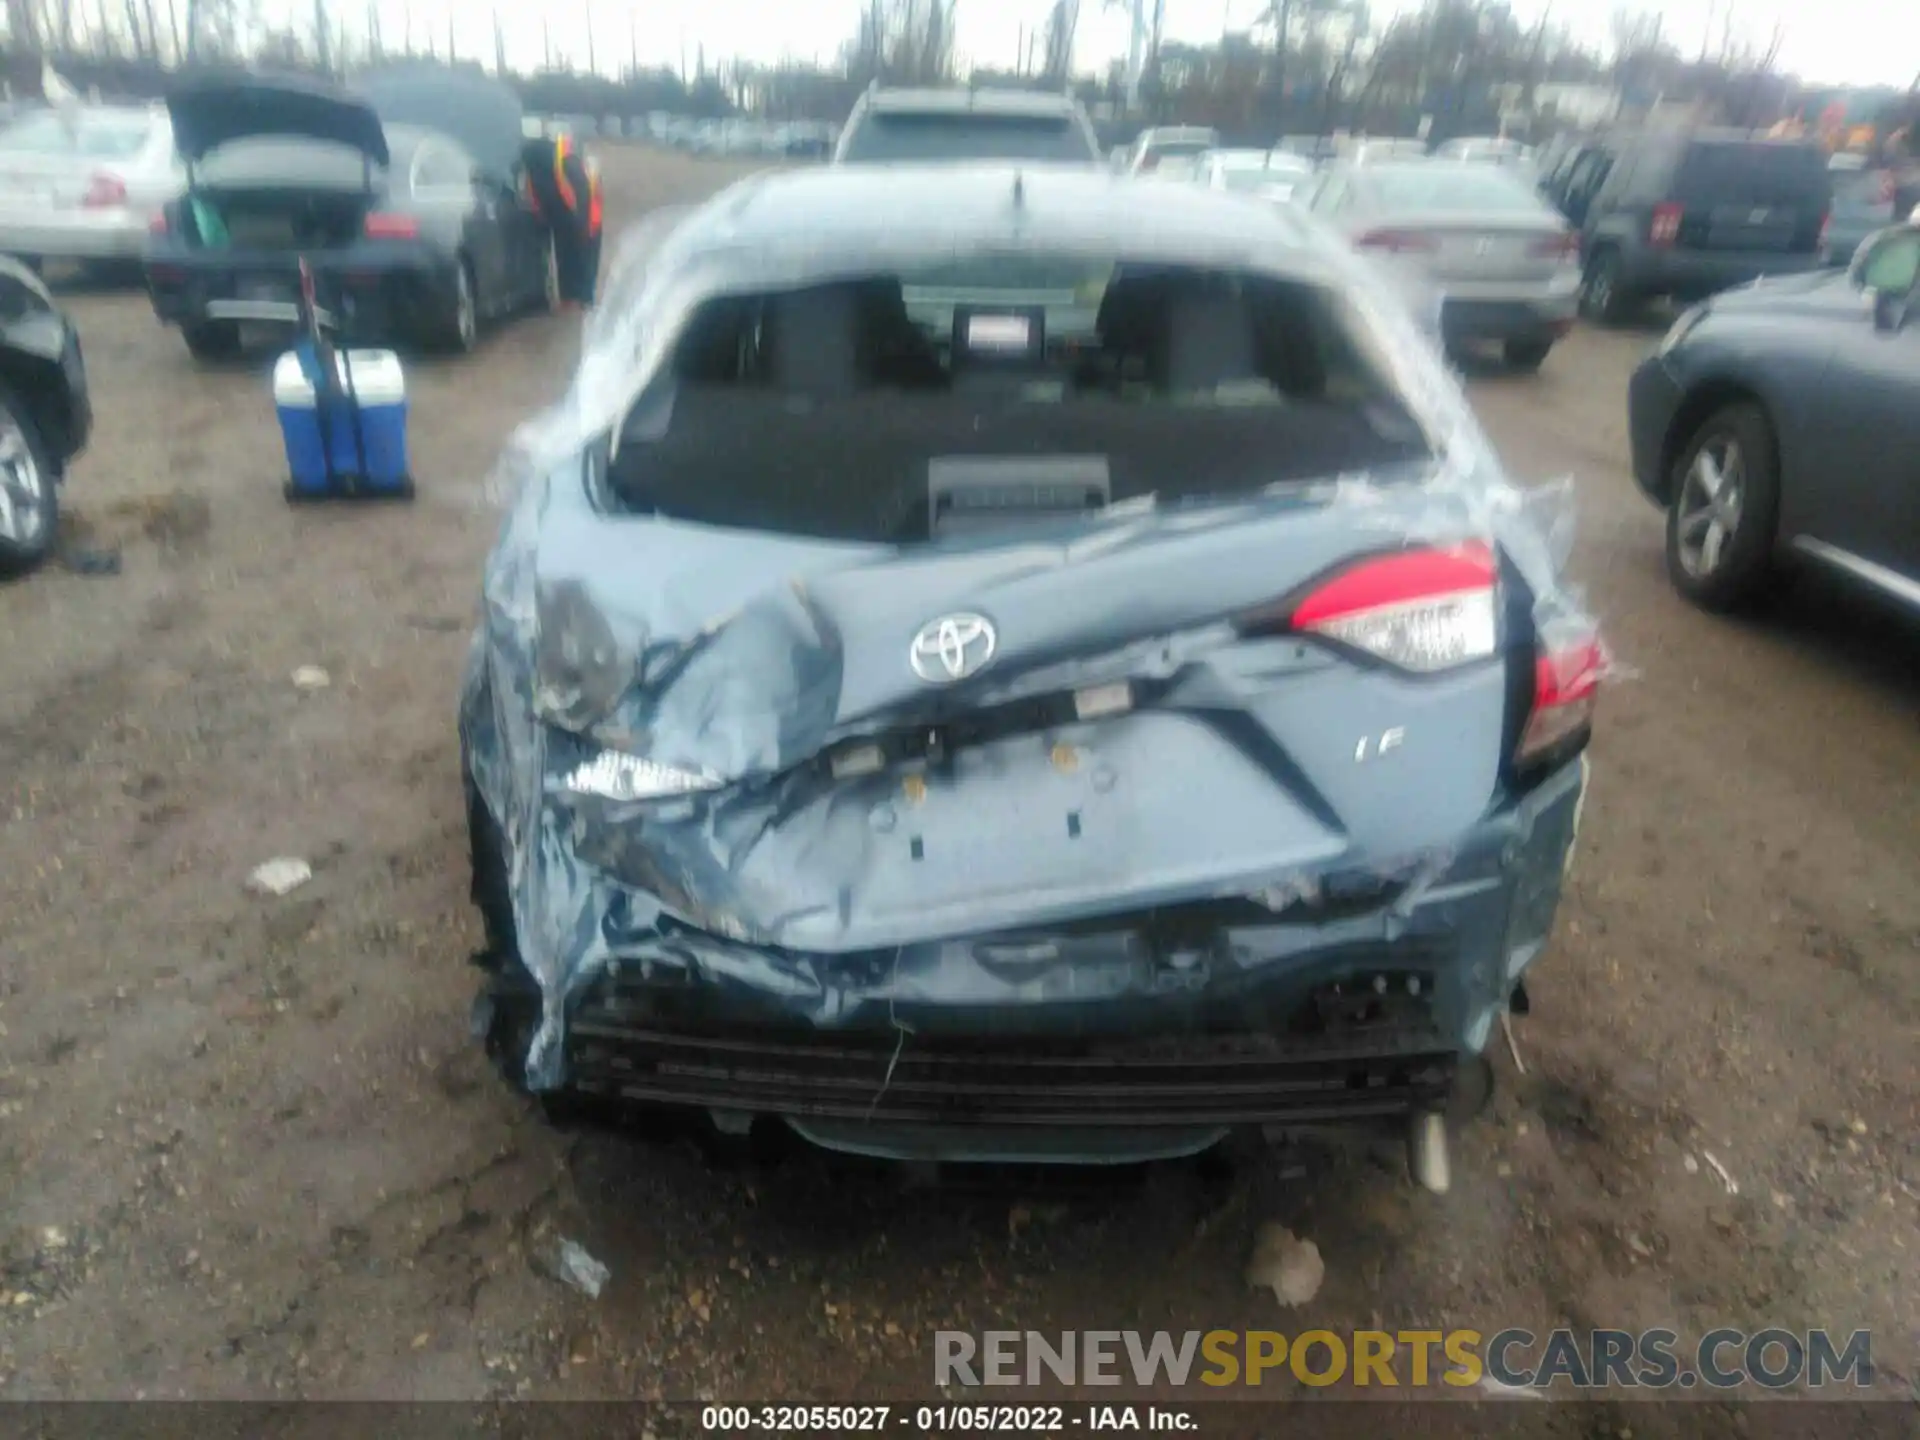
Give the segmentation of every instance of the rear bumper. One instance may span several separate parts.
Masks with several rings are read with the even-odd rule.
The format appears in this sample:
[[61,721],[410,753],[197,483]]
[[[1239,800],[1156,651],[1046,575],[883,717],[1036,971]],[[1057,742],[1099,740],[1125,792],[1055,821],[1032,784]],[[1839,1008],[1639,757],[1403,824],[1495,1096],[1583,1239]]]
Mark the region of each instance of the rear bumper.
[[1682,300],[1697,300],[1765,277],[1797,274],[1821,268],[1823,261],[1819,252],[1664,250],[1642,247],[1624,254],[1619,282],[1626,292],[1649,295],[1665,295]]
[[1576,319],[1578,298],[1578,272],[1570,268],[1548,281],[1522,285],[1459,284],[1436,279],[1430,283],[1441,293],[1441,332],[1447,343],[1478,341],[1553,341],[1568,332]]
[[1667,506],[1665,460],[1667,440],[1684,395],[1680,382],[1660,355],[1650,355],[1639,365],[1630,380],[1628,392],[1628,420],[1632,467],[1636,484],[1648,501],[1663,509]]
[[43,259],[132,262],[140,259],[148,237],[148,215],[125,209],[89,211],[79,210],[30,214],[0,211],[0,252]]
[[[820,1144],[882,1156],[959,1159],[1024,1158],[1094,1162],[1194,1152],[1241,1124],[1310,1126],[1390,1121],[1444,1105],[1461,1062],[1476,1056],[1549,937],[1585,789],[1585,763],[1573,761],[1463,836],[1449,854],[1406,882],[1342,904],[1330,879],[1316,904],[1277,911],[1216,899],[1009,933],[921,941],[874,953],[814,954],[743,943],[663,916],[658,898],[621,885],[577,858],[561,868],[593,883],[600,920],[572,953],[527,956],[542,974],[588,974],[569,999],[558,1067],[566,1089],[602,1099],[782,1120]],[[521,937],[576,934],[577,889],[550,915],[517,915]],[[495,990],[485,1006],[535,998]]]
[[[427,330],[449,313],[455,293],[454,259],[423,251],[358,263],[310,257],[317,302],[346,338],[372,340],[411,336]],[[146,265],[147,283],[155,314],[165,324],[192,326],[235,321],[292,325],[297,317],[298,271],[296,257],[237,265],[150,255]]]

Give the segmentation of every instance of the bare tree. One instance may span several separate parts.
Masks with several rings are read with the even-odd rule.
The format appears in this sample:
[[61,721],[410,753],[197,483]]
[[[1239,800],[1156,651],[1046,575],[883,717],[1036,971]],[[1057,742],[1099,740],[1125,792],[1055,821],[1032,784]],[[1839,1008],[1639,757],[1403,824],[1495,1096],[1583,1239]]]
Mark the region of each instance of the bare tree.
[[1070,76],[1079,15],[1079,0],[1055,0],[1047,22],[1043,76],[1049,83],[1064,86]]

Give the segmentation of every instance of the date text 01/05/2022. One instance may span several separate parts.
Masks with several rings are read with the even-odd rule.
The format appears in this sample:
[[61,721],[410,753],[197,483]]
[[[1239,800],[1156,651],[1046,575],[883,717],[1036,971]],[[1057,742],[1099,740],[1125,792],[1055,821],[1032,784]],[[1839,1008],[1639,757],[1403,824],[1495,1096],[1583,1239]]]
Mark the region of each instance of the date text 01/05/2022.
[[977,1404],[901,1406],[877,1405],[817,1405],[705,1406],[701,1412],[701,1428],[708,1432],[757,1432],[783,1434],[812,1431],[832,1433],[875,1432],[906,1428],[916,1433],[1053,1434],[1075,1431],[1142,1431],[1164,1433],[1193,1433],[1198,1425],[1190,1412],[1177,1408],[1122,1403],[1078,1406]]

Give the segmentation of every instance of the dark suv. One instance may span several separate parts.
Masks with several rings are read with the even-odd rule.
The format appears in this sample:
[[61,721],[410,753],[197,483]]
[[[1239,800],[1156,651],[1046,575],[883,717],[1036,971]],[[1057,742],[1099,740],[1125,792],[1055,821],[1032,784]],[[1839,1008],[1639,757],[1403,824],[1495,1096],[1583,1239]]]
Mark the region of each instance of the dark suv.
[[834,158],[835,164],[997,160],[1099,165],[1105,162],[1096,134],[1082,106],[1068,94],[1030,91],[962,88],[940,89],[872,89],[857,101],[844,127]]
[[1759,139],[1745,132],[1694,130],[1616,135],[1587,143],[1556,167],[1542,187],[1581,233],[1583,265],[1582,310],[1592,318],[1610,322],[1626,318],[1639,302],[1656,295],[1692,300],[1765,276],[1818,268],[1832,192],[1825,153],[1814,143]]

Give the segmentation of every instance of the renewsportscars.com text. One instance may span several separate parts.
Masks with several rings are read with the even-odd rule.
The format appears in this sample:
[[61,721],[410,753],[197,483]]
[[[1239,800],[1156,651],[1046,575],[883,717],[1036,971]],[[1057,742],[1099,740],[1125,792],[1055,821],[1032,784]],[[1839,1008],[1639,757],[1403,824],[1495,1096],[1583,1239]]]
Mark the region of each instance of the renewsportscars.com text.
[[1257,1387],[1264,1383],[1362,1387],[1497,1386],[1512,1388],[1790,1389],[1869,1388],[1873,1383],[1870,1332],[1722,1329],[1707,1332],[1689,1345],[1673,1330],[1555,1330],[1542,1336],[1520,1328],[1487,1333],[1467,1329],[1326,1331],[1086,1331],[1045,1334],[1033,1331],[936,1332],[934,1382],[941,1386],[1099,1385]]

